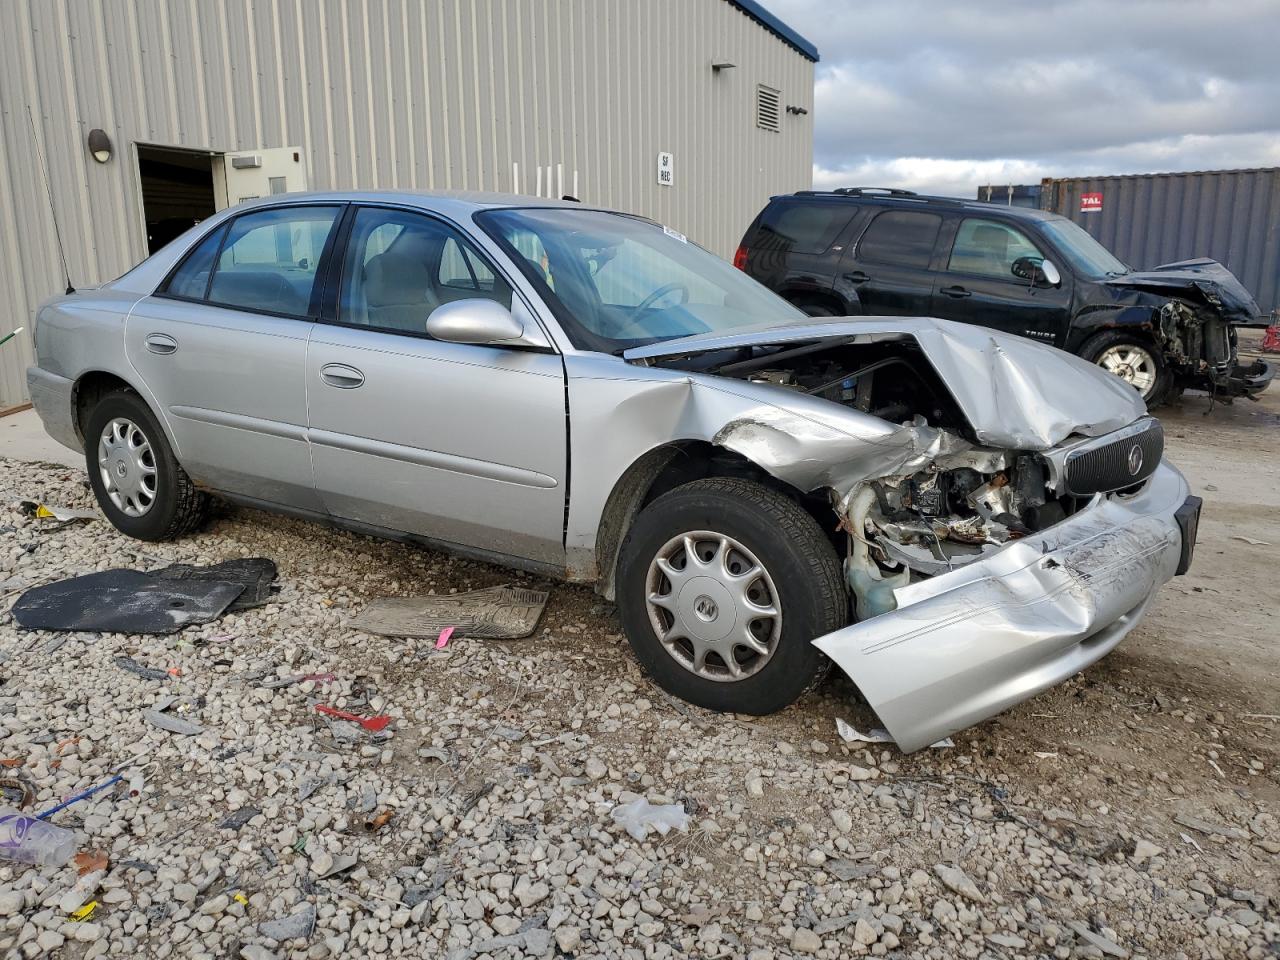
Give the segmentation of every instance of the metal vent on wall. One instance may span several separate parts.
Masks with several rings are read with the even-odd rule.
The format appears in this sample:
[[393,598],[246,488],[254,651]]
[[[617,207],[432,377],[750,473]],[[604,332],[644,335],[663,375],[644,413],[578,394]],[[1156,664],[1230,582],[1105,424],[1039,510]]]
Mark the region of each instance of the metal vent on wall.
[[757,85],[757,126],[762,129],[773,131],[780,131],[780,91],[763,85]]

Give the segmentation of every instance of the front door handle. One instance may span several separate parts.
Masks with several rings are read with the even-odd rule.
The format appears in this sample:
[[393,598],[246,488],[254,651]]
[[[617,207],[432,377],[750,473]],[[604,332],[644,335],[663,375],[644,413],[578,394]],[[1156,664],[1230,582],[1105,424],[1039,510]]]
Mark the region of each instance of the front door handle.
[[331,386],[344,389],[353,389],[362,385],[365,379],[363,373],[356,368],[345,364],[325,364],[320,371],[320,375],[323,382]]
[[153,333],[146,336],[145,341],[146,348],[151,352],[160,355],[168,355],[176,352],[178,345],[177,341],[173,338],[167,335],[159,333]]
[[845,279],[854,284],[859,284],[867,282],[870,278],[867,274],[861,271],[856,271],[845,274]]
[[941,289],[941,293],[949,297],[957,299],[970,297],[972,293],[962,286],[955,285],[947,287]]

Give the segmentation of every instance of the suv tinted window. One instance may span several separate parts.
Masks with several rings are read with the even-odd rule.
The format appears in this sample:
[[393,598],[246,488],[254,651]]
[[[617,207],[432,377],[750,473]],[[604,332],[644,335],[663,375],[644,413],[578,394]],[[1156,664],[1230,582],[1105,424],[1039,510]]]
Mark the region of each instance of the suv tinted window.
[[852,216],[854,208],[844,203],[825,204],[814,202],[778,202],[770,205],[762,215],[757,234],[751,246],[803,254],[819,254],[825,252]]
[[216,304],[295,316],[307,316],[319,261],[327,239],[340,212],[339,207],[289,207],[244,214],[232,222],[216,266],[207,299]]
[[513,291],[475,247],[448,225],[429,217],[398,209],[366,207],[357,210],[349,238],[342,278],[338,322],[388,331],[426,336],[425,323],[431,312],[441,304],[467,298],[492,299],[510,308]]
[[948,271],[987,276],[1014,281],[1012,263],[1020,257],[1043,257],[1040,251],[1018,230],[999,222],[980,219],[965,219],[958,230],[948,265]]
[[877,215],[864,233],[858,245],[857,260],[921,268],[928,268],[941,223],[941,215],[912,211],[889,211]]

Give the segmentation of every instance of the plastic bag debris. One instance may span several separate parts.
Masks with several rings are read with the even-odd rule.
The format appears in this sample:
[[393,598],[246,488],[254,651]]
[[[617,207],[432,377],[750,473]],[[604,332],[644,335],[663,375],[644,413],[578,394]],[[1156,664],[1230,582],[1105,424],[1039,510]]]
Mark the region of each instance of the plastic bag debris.
[[315,708],[319,712],[340,719],[352,722],[371,732],[377,732],[386,728],[391,722],[391,716],[383,715],[366,718],[319,703]]
[[453,636],[501,639],[525,638],[534,632],[548,598],[548,592],[504,586],[442,596],[380,598],[371,602],[351,622],[352,629],[374,634],[437,640],[443,630],[453,627]]
[[[897,744],[889,732],[880,728],[873,728],[865,735],[840,718],[836,718],[836,726],[839,736],[846,742],[859,742],[881,744]],[[945,738],[930,745],[931,749],[941,749],[955,747],[952,738]]]
[[454,633],[455,628],[451,626],[442,629],[434,645],[436,650],[444,649]]
[[61,866],[70,859],[75,849],[74,833],[70,831],[32,816],[28,816],[10,808],[0,808],[0,859],[44,866]]
[[85,509],[43,504],[37,501],[25,500],[18,504],[25,514],[40,519],[53,519],[65,522],[75,520],[96,520],[102,518],[102,514],[94,509]]
[[612,819],[624,828],[628,834],[638,841],[644,841],[651,829],[664,836],[674,828],[683,832],[687,831],[690,818],[682,806],[676,804],[664,805],[651,805],[646,797],[640,797],[632,802],[614,807],[611,813]]

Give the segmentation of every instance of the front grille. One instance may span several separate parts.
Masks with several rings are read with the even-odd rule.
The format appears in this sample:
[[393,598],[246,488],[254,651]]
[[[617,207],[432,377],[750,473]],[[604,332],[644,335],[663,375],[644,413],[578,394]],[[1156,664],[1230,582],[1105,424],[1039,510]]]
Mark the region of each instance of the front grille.
[[1064,476],[1066,493],[1075,496],[1088,496],[1132,487],[1142,482],[1152,474],[1160,462],[1164,443],[1163,430],[1159,422],[1152,418],[1145,418],[1130,426],[1095,439],[1072,451],[1066,458]]

